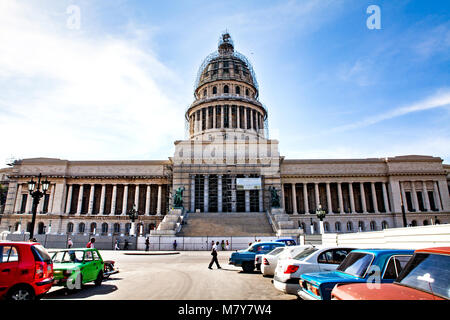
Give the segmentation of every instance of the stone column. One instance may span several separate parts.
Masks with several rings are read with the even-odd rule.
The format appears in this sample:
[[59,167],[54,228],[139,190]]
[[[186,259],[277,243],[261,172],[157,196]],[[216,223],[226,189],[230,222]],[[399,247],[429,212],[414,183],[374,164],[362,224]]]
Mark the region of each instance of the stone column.
[[93,184],[91,184],[90,188],[89,205],[88,209],[88,213],[90,216],[93,212],[94,199],[94,195],[95,185]]
[[261,188],[258,192],[259,194],[259,210],[260,212],[264,212],[263,199],[263,194],[264,190],[262,189],[262,185]]
[[438,211],[442,211],[442,208],[440,198],[438,187],[437,185],[438,183],[437,181],[433,181],[433,187],[434,191],[433,193],[435,201],[435,205],[438,210]]
[[149,216],[150,214],[150,210],[151,192],[151,185],[147,184],[146,187],[146,194],[145,211],[145,215]]
[[293,183],[292,184],[292,198],[293,210],[293,214],[297,215],[298,213],[297,207],[296,190],[295,185],[297,184]]
[[100,205],[99,214],[103,215],[105,210],[105,199],[106,189],[106,185],[104,184],[102,184],[101,193]]
[[[45,199],[45,194],[41,199],[38,205],[37,212],[38,213],[43,213],[43,207]],[[49,190],[50,192],[46,194],[49,194],[49,198],[51,194],[51,190]],[[50,205],[50,199],[49,201],[49,207]]]
[[430,211],[430,205],[428,195],[428,191],[426,185],[426,181],[422,181],[422,195],[424,206],[425,211]]
[[76,215],[80,215],[82,210],[82,204],[84,189],[84,185],[82,184],[79,189],[79,194],[77,204],[77,208]]
[[191,175],[191,190],[190,200],[191,212],[195,212],[195,175]]
[[117,184],[113,184],[112,196],[111,203],[111,214],[114,215],[116,210],[116,206],[117,190]]
[[138,210],[139,206],[139,186],[138,183],[135,187],[135,192],[134,203],[136,206],[136,210]]
[[238,106],[236,106],[237,114],[237,128],[240,128],[240,107]]
[[315,193],[315,199],[316,209],[317,209],[320,203],[320,196],[318,184],[317,182],[314,183]]
[[409,213],[410,212],[408,206],[405,192],[403,182],[399,182],[401,191],[403,205],[406,213]]
[[127,215],[127,211],[128,193],[128,184],[124,184],[123,202],[122,207],[122,211],[121,215],[123,216]]
[[328,214],[333,214],[332,205],[331,197],[330,182],[326,182],[326,190],[327,204]]
[[203,124],[203,109],[200,109],[199,125],[199,131],[202,131],[203,129],[202,122]]
[[231,178],[231,196],[232,208],[232,212],[236,212],[236,176],[233,175]]
[[157,215],[159,216],[161,215],[162,207],[161,208],[162,202],[162,185],[158,185],[158,189],[157,204]]
[[341,182],[338,182],[337,185],[338,193],[338,197],[339,213],[342,214],[344,213],[343,202],[342,190],[342,186]]
[[222,187],[222,175],[218,175],[218,194],[218,212],[222,212],[223,210],[223,204]]
[[415,186],[415,181],[411,181],[411,191],[413,203],[414,208],[415,212],[419,212],[419,210],[417,194]]
[[305,214],[310,214],[309,211],[308,196],[307,187],[307,183],[303,183],[303,188],[304,202]]
[[376,194],[375,183],[373,182],[371,182],[371,186],[372,198],[374,210],[375,213],[379,213],[378,207]]
[[72,198],[73,187],[72,185],[68,185],[68,192],[67,197],[66,208],[65,213],[68,214],[70,213]]
[[349,187],[350,203],[351,211],[352,213],[356,213],[355,206],[354,197],[353,186],[353,182],[349,182]]
[[247,107],[244,107],[244,128],[246,131],[248,126],[247,119]]
[[205,213],[208,212],[209,202],[209,175],[204,175],[204,211]]
[[386,185],[383,181],[382,183],[383,199],[386,213],[388,213],[390,212],[389,207],[389,203],[387,194],[387,190]]
[[23,184],[19,183],[17,192],[15,204],[14,208],[13,213],[19,212],[20,210],[21,203],[22,197],[22,185]]
[[[30,194],[28,193],[25,209],[25,213],[27,214],[31,213],[32,207],[32,198]],[[439,204],[440,203],[436,202],[438,208],[439,208]],[[438,194],[437,191],[436,194]]]
[[363,213],[368,213],[367,211],[366,200],[365,196],[364,183],[362,182],[360,182],[360,186],[361,200],[362,205]]

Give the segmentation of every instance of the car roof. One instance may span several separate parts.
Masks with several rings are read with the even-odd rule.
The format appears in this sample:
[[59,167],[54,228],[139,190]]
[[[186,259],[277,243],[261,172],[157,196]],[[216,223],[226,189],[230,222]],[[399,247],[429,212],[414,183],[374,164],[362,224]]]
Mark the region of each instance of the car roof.
[[0,245],[40,245],[42,244],[38,242],[20,241],[2,241],[1,243],[0,241]]
[[276,242],[281,241],[289,240],[294,241],[294,239],[290,238],[282,238],[275,240]]
[[433,248],[429,248],[419,249],[414,252],[419,253],[427,253],[442,254],[446,254],[446,255],[450,254],[450,247],[431,247]]
[[403,253],[407,254],[411,254],[415,251],[412,249],[387,249],[376,248],[372,249],[358,249],[352,250],[352,252],[371,253],[376,255],[383,254],[399,254]]
[[265,242],[256,242],[251,245],[254,246],[252,245],[264,244],[280,244],[280,242],[272,241],[267,241]]

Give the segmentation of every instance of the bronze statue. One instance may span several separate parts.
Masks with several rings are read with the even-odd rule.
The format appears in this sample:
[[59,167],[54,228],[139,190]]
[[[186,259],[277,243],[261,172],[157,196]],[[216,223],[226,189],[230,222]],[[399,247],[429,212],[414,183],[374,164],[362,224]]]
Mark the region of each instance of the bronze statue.
[[276,188],[271,186],[270,188],[269,186],[269,190],[271,193],[271,207],[274,208],[279,208],[280,206],[280,200],[277,189]]
[[173,207],[176,208],[182,208],[183,206],[183,202],[182,198],[183,196],[184,187],[179,187],[175,192],[173,200]]

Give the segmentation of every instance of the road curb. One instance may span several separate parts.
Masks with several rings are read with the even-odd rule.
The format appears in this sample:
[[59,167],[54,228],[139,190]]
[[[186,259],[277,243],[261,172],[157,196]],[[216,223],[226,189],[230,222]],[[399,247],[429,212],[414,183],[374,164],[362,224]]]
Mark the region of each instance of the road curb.
[[180,254],[180,252],[124,252],[121,254],[128,255],[171,255]]

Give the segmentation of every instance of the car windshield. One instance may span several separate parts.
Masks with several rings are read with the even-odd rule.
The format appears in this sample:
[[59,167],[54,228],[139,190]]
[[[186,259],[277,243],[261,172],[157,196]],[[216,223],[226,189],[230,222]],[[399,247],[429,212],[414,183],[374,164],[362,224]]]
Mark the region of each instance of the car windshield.
[[278,247],[274,249],[268,253],[266,254],[269,255],[276,255],[281,253],[285,248],[286,247]]
[[446,255],[418,253],[413,256],[399,276],[396,282],[401,284],[444,297],[448,299],[450,298],[450,256]]
[[308,248],[301,252],[295,256],[293,258],[297,260],[303,260],[309,256],[313,253],[319,250],[317,249],[319,248],[313,247],[312,248]]
[[350,252],[337,268],[337,270],[351,275],[359,277],[363,277],[371,263],[373,256],[368,253],[354,252]]
[[52,259],[54,263],[76,263],[81,262],[83,261],[83,257],[84,251],[80,250],[71,250],[67,251],[61,251],[57,252],[53,255]]

